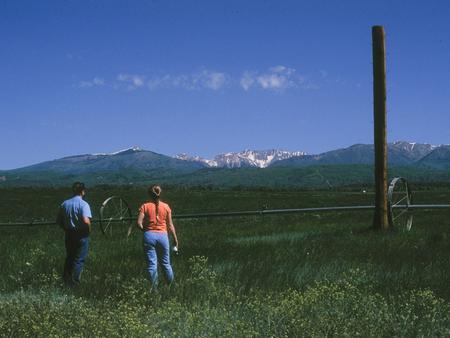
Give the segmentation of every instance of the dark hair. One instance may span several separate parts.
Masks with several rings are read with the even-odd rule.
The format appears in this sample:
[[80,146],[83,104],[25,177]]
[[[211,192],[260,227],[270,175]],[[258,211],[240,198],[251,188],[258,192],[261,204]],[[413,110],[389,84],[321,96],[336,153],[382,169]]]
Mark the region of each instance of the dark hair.
[[73,183],[72,188],[73,193],[76,195],[80,195],[86,188],[84,183],[80,182],[76,181],[78,182]]
[[149,186],[148,191],[149,195],[152,200],[155,204],[156,222],[157,224],[158,218],[158,209],[159,205],[160,195],[162,191],[161,187],[157,185],[154,185],[150,187]]

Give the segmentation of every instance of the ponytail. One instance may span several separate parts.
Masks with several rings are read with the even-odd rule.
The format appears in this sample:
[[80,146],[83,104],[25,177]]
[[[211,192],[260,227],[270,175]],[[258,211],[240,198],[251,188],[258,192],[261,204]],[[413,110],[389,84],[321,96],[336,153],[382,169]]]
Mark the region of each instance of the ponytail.
[[148,189],[149,194],[152,200],[155,204],[156,222],[157,224],[158,218],[158,212],[160,197],[160,195],[162,191],[161,187],[157,185],[154,185]]

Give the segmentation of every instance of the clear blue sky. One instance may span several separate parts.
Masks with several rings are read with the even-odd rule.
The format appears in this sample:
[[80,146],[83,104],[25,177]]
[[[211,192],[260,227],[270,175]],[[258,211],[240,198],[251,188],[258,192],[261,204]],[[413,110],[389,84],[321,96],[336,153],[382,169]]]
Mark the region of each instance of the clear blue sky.
[[388,141],[405,140],[438,144],[450,142],[450,0],[400,1],[279,1],[114,1],[110,0],[44,1],[0,0],[0,169],[8,169],[75,154],[109,152],[135,146],[169,155],[184,152],[209,158],[219,153],[252,149],[278,148],[316,153],[360,143],[373,143],[371,25],[384,25],[387,34],[388,98]]

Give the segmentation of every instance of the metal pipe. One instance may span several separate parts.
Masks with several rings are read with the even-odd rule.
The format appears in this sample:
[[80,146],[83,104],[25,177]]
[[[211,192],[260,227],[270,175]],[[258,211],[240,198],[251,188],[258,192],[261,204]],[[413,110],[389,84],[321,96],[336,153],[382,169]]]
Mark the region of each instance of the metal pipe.
[[[281,209],[256,210],[250,211],[220,212],[172,215],[174,219],[206,218],[230,217],[245,216],[252,216],[275,215],[294,213],[321,212],[352,211],[372,210],[376,207],[372,205],[368,206],[345,206],[327,207],[305,208]],[[450,204],[422,204],[418,205],[396,205],[392,208],[407,208],[412,210],[427,209],[450,209]],[[53,225],[57,224],[53,221],[32,221],[30,222],[6,223],[0,223],[0,227],[15,226],[30,226]],[[132,221],[136,220],[136,217],[128,217],[126,218],[119,218],[109,220],[113,222]],[[97,223],[101,221],[98,219],[93,219],[92,222]]]
[[[410,205],[409,204],[408,209],[445,209],[450,208],[450,204],[443,204],[439,205],[435,204],[431,204],[427,205]],[[400,208],[405,206],[399,205],[394,207],[395,208]]]

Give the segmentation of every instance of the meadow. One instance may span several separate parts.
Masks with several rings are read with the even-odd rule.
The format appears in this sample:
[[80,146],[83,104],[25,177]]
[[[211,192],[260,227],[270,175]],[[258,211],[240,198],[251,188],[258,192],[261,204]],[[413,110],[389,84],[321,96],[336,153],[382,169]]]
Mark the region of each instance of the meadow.
[[[371,230],[372,212],[342,212],[175,220],[180,243],[180,255],[172,257],[176,282],[171,288],[161,287],[158,293],[150,293],[146,275],[140,233],[136,231],[128,239],[121,237],[105,238],[96,223],[92,233],[90,250],[81,285],[75,289],[64,289],[60,279],[64,253],[63,232],[55,226],[12,227],[0,228],[0,335],[7,337],[33,336],[52,337],[70,336],[193,337],[293,337],[354,336],[375,337],[450,336],[450,247],[449,243],[450,211],[415,211],[413,228],[409,233],[400,228],[384,233]],[[164,200],[170,204],[175,214],[215,211],[253,210],[263,208],[292,208],[347,205],[367,205],[373,203],[373,193],[354,188],[326,190],[276,189],[233,189],[177,188],[168,186],[164,194]],[[9,188],[0,190],[0,221],[53,220],[59,203],[71,194],[66,188]],[[111,195],[121,195],[135,211],[146,198],[145,187],[100,187],[89,190],[86,199],[91,205],[96,218],[101,201]],[[415,203],[450,203],[450,190],[447,186],[415,191]]]

